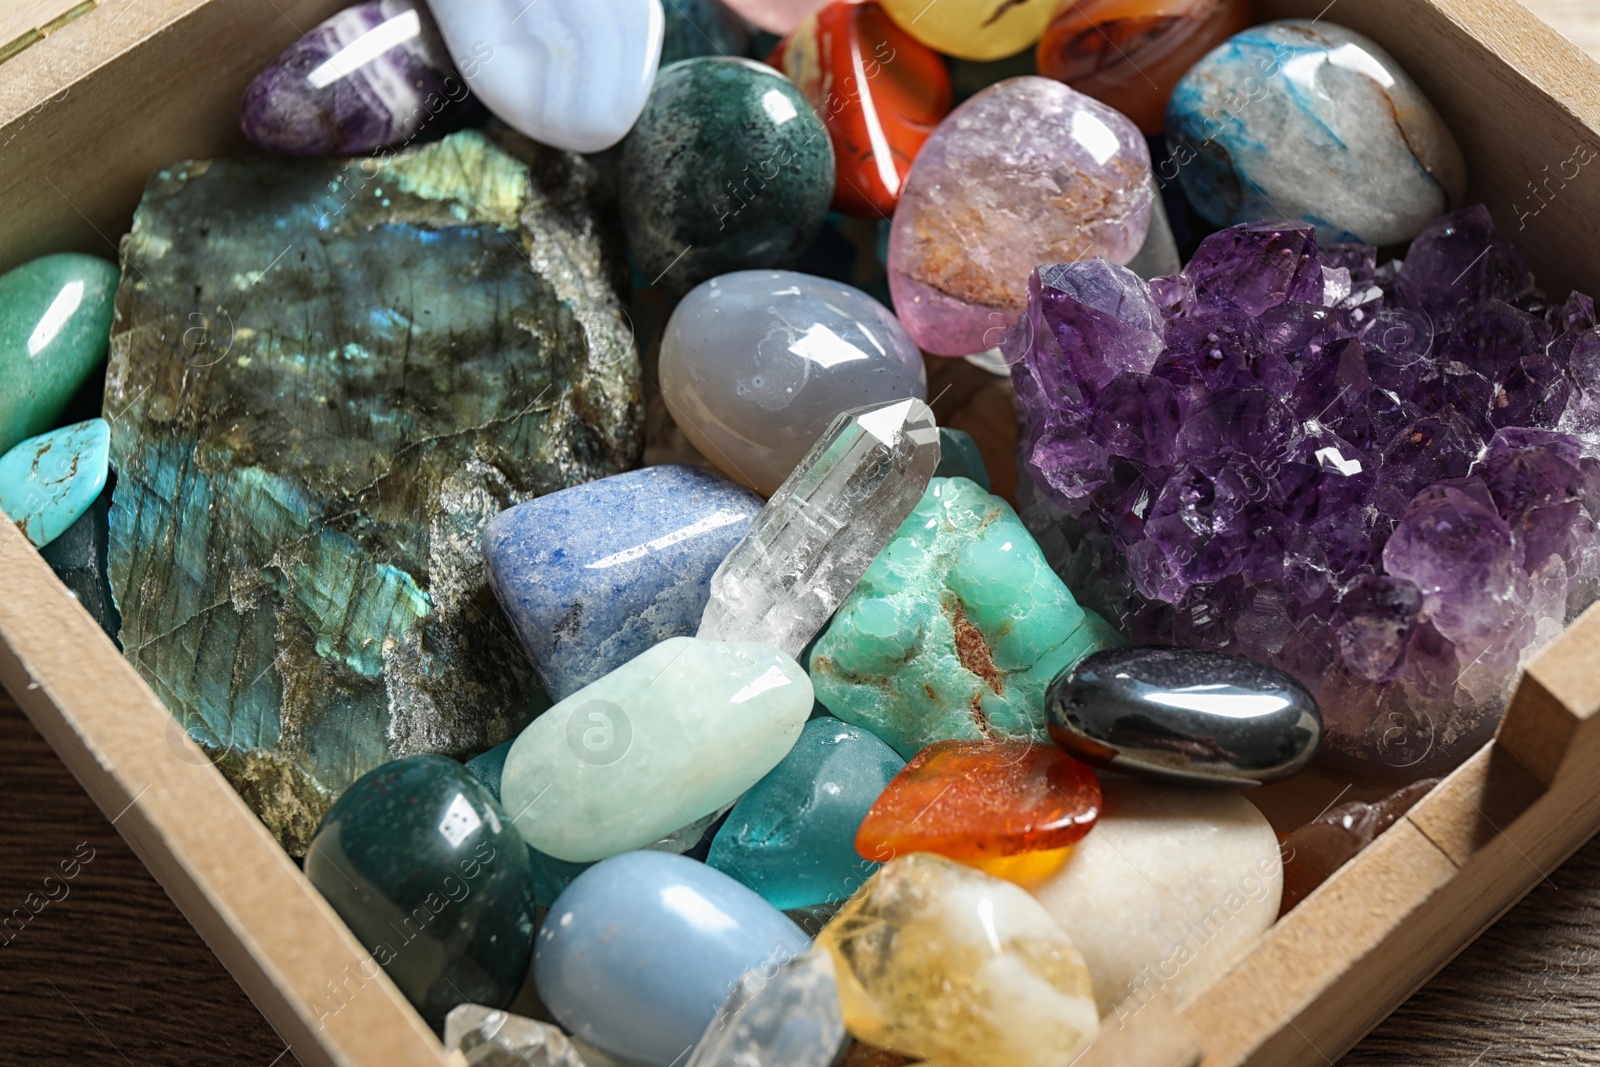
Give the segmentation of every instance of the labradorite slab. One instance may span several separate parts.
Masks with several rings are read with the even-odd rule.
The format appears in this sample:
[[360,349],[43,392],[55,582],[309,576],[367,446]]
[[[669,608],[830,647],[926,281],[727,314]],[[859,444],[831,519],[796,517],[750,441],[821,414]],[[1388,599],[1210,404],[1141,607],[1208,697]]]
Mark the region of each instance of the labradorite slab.
[[593,170],[579,157],[511,139],[503,147],[475,130],[385,158],[342,161],[196,161],[167,167],[151,180],[122,249],[127,262],[105,393],[118,479],[110,520],[109,565],[127,656],[290,850],[299,854],[331,800],[360,775],[387,760],[416,753],[471,754],[506,740],[547,703],[486,583],[479,541],[490,516],[521,501],[630,468],[640,455],[642,410],[638,360],[616,294],[611,223]]

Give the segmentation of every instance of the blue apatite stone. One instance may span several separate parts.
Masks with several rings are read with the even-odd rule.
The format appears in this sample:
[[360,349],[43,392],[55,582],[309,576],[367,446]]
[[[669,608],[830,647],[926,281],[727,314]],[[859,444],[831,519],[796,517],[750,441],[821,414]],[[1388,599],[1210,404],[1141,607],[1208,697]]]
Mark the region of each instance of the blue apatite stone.
[[513,738],[466,761],[465,766],[484,786],[498,803],[501,799],[501,784],[505,762],[515,739]]
[[69,528],[92,506],[106,485],[109,466],[110,427],[105,420],[96,418],[24,440],[0,458],[0,508],[35,546],[44,547]]
[[[571,881],[594,864],[590,863],[576,863],[557,859],[529,846],[528,850],[533,878],[534,904],[543,907],[550,906]],[[467,761],[465,766],[494,798],[496,802],[500,802],[503,771],[507,756],[514,742],[514,738]]]
[[612,476],[523,503],[496,516],[484,532],[483,547],[492,585],[551,698],[560,700],[668,638],[694,635],[707,601],[712,573],[742,537],[763,503],[758,496],[709,471],[689,466],[661,465]]
[[664,1067],[684,1061],[742,974],[759,966],[774,968],[810,947],[799,927],[749,889],[705,865],[679,855],[640,850],[602,860],[576,878],[551,908],[536,938],[534,980],[543,1001],[563,1027],[602,1050],[645,1067]]
[[964,431],[940,427],[940,461],[934,477],[964,477],[978,484],[986,491],[992,491],[992,487],[984,461],[974,438]]
[[863,859],[854,848],[854,837],[865,815],[891,779],[906,765],[893,749],[871,733],[830,717],[810,719],[791,752],[736,803],[712,845],[707,864],[752,888],[778,909],[793,909],[847,899],[879,865]]

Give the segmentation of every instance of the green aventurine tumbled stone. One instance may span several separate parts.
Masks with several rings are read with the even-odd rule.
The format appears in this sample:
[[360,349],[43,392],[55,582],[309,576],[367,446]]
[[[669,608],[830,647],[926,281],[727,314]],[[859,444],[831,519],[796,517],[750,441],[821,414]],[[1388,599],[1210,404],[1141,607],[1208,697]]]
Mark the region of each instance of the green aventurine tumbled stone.
[[123,248],[128,266],[106,380],[117,482],[110,519],[109,565],[127,656],[293,854],[299,854],[331,800],[365,771],[396,757],[425,751],[464,756],[507,739],[547,703],[486,582],[479,541],[489,517],[525,499],[626,470],[638,460],[642,430],[639,366],[613,284],[619,264],[596,172],[579,156],[467,131],[414,150],[362,160],[200,160],[172,166],[152,178]]
[[1044,560],[1040,550],[1009,504],[964,478],[935,478],[919,504],[874,562],[813,647],[808,668],[818,699],[837,717],[875,733],[908,758],[932,742],[945,739],[1046,738],[1045,691],[1056,675],[1091,653],[1123,642],[1104,621],[1081,608]]
[[115,265],[93,256],[68,253],[40,257],[0,276],[0,455],[22,441],[52,428],[75,393],[106,355],[119,272]]

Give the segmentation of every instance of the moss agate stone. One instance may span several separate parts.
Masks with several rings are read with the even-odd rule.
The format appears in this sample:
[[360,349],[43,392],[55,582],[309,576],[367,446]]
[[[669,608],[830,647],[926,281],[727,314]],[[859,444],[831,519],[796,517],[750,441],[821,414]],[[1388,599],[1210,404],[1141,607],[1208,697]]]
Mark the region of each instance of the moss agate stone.
[[812,649],[809,668],[818,699],[837,717],[874,732],[908,759],[934,741],[950,739],[1046,739],[1045,692],[1054,677],[1091,653],[1120,643],[1112,630],[1077,604],[1009,505],[965,478],[935,478],[924,497],[873,563]]
[[116,413],[111,455],[119,476],[110,517],[109,575],[123,614],[122,640],[130,660],[292,853],[300,853],[331,800],[364,772],[392,758],[429,751],[464,756],[506,740],[546,702],[486,582],[479,541],[489,518],[518,502],[630,468],[639,456],[642,409],[638,363],[614,288],[607,219],[594,172],[579,158],[509,137],[504,148],[474,131],[414,150],[362,161],[190,161],[155,174],[122,247],[128,264],[108,373],[106,410]]

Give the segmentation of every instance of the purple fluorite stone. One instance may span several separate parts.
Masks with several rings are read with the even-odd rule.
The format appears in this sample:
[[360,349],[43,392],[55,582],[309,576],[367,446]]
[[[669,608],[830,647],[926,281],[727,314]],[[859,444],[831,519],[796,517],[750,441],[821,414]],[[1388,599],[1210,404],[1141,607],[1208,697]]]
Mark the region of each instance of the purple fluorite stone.
[[1579,293],[1555,304],[1538,291],[1522,259],[1479,206],[1438,220],[1417,236],[1404,260],[1378,265],[1374,248],[1346,244],[1321,249],[1304,224],[1250,224],[1207,237],[1183,274],[1145,283],[1109,263],[1077,263],[1040,268],[1030,284],[1030,308],[1005,341],[1025,430],[1022,453],[1037,499],[1024,513],[1076,591],[1140,639],[1238,653],[1289,670],[1318,693],[1329,726],[1328,752],[1351,765],[1415,778],[1458,764],[1492,731],[1520,664],[1600,592],[1600,338],[1593,301]]
[[429,14],[414,0],[370,0],[341,11],[312,29],[257,76],[245,93],[240,120],[242,131],[257,146],[282,155],[308,156],[357,154],[406,143],[420,135],[450,132],[466,116],[468,95],[465,81],[457,75]]

